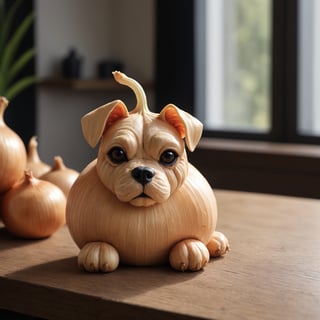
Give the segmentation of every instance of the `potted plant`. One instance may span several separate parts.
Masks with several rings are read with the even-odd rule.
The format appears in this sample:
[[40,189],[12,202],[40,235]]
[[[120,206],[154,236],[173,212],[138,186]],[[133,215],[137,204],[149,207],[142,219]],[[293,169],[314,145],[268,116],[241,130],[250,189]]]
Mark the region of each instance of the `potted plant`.
[[26,33],[31,26],[34,19],[34,12],[31,12],[23,18],[15,30],[13,28],[13,21],[22,2],[22,0],[16,0],[7,8],[5,0],[0,0],[0,96],[4,96],[9,100],[11,100],[27,87],[35,83],[36,79],[34,75],[19,77],[19,75],[24,67],[31,61],[35,54],[35,48],[30,48],[18,55],[18,49]]

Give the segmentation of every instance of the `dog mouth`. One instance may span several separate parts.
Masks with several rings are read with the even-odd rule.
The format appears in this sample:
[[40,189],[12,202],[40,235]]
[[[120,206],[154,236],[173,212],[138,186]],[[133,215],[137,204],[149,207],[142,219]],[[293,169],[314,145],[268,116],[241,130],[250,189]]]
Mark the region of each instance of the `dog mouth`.
[[134,198],[134,199],[141,198],[147,198],[151,199],[152,198],[143,192],[142,193],[135,197]]
[[139,207],[147,207],[152,205],[155,204],[156,201],[148,195],[146,193],[142,192],[137,196],[133,198],[130,202],[133,205]]

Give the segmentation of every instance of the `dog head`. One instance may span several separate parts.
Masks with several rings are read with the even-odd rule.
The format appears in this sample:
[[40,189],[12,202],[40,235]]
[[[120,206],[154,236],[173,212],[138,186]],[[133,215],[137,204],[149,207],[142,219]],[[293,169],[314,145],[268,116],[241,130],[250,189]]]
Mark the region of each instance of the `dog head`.
[[[137,97],[137,107],[130,113],[122,101],[117,100],[102,106],[90,112],[82,118],[82,126],[85,139],[93,147],[101,140],[96,164],[97,173],[103,185],[115,195],[120,201],[129,203],[134,206],[149,206],[166,201],[183,183],[188,173],[188,162],[184,143],[192,152],[200,139],[202,131],[202,124],[195,118],[172,104],[167,105],[159,114],[150,112],[146,106],[146,99],[143,91],[139,84],[121,73],[116,73],[115,77],[118,82],[123,83],[133,88]],[[120,76],[120,80],[116,78]]]

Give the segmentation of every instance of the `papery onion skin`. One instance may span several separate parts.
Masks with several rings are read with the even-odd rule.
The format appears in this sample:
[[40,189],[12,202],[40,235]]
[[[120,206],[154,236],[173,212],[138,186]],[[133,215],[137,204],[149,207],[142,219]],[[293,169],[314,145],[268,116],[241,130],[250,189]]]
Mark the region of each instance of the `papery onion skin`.
[[3,197],[1,205],[2,218],[5,225],[9,232],[18,237],[29,239],[38,239],[48,237],[65,224],[65,218],[66,198],[60,188],[49,182],[40,180],[32,176],[31,171],[26,171],[24,179],[14,185]]
[[32,136],[30,140],[28,145],[27,162],[27,169],[31,170],[34,176],[38,178],[39,177],[45,174],[51,170],[51,166],[42,161],[39,156],[38,149],[37,150],[38,145],[36,136]]
[[[150,207],[136,207],[120,201],[108,190],[104,188],[97,175],[95,165],[97,161],[93,161],[86,167],[72,187],[67,200],[66,220],[71,236],[80,249],[87,243],[98,240],[113,245],[117,250],[122,263],[141,266],[162,264],[167,262],[172,245],[186,238],[197,239],[205,244],[209,241],[216,227],[217,213],[216,202],[213,192],[208,183],[204,178],[194,167],[190,165],[188,178],[180,189],[175,192],[168,200],[160,205],[154,205]],[[207,191],[206,197],[202,196]]]
[[68,196],[70,189],[75,181],[78,177],[79,176],[79,172],[73,169],[69,168],[65,166],[63,160],[60,156],[56,156],[55,158],[54,156],[54,163],[50,171],[40,177],[43,180],[48,181],[54,184],[60,188],[64,193],[66,197]]
[[26,167],[26,157],[27,159],[26,149],[22,140],[15,132],[6,125],[3,118],[5,110],[9,102],[6,98],[0,96],[0,193],[3,193],[10,189],[17,181],[23,177],[23,174]]

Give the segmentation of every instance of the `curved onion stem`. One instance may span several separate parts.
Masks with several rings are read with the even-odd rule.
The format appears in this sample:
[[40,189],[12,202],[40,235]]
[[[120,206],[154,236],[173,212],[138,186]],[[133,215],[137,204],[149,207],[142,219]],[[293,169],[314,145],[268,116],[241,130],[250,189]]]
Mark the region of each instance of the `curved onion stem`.
[[39,177],[44,174],[48,172],[51,168],[48,164],[44,163],[40,158],[38,151],[38,145],[36,136],[33,136],[29,141],[28,147],[27,160],[27,169],[30,169],[35,177]]
[[137,100],[137,104],[132,113],[139,112],[143,114],[146,112],[149,112],[149,110],[145,93],[141,85],[135,80],[129,77],[119,71],[114,71],[116,72],[113,72],[114,79],[119,83],[127,86],[133,90]]
[[0,97],[0,124],[3,124],[4,122],[4,113],[9,103],[9,102],[5,97],[1,96]]

